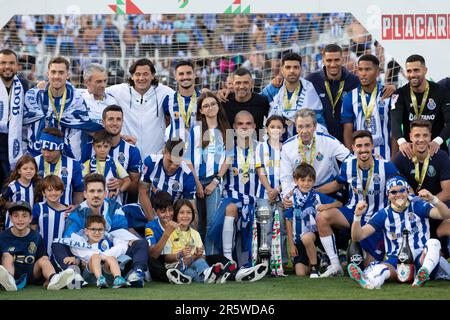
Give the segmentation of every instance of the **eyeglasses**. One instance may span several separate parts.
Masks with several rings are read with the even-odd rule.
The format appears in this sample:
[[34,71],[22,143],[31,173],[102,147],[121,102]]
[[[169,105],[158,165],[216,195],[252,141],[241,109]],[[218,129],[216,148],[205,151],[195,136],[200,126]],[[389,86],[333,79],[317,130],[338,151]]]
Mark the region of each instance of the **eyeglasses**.
[[390,190],[389,192],[391,195],[395,195],[399,193],[404,193],[408,190],[405,188],[401,188],[398,190]]
[[210,104],[204,104],[200,107],[205,109],[208,108],[213,108],[218,106],[219,105],[215,102],[211,102]]
[[94,233],[102,233],[106,230],[103,228],[88,228],[88,230]]

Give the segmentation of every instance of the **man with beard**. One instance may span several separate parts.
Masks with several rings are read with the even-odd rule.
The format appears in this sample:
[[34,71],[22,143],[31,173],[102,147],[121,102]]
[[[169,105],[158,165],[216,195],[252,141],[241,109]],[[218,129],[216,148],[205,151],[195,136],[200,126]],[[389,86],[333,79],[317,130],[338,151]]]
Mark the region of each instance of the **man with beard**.
[[233,93],[229,94],[227,103],[223,103],[223,106],[230,124],[234,123],[235,117],[240,111],[246,111],[252,114],[256,126],[257,134],[263,128],[265,116],[267,118],[270,107],[268,99],[264,96],[253,92],[254,81],[249,70],[244,68],[239,68],[234,72],[233,83]]
[[195,76],[194,65],[189,61],[179,61],[175,68],[175,79],[177,82],[177,90],[174,94],[166,96],[163,102],[164,113],[170,117],[170,125],[166,130],[166,140],[178,138],[186,142],[189,129],[195,125],[197,110],[197,100],[201,92],[195,89]]
[[322,102],[325,121],[329,133],[344,144],[343,133],[343,126],[341,123],[341,117],[342,103],[346,94],[358,86],[359,82],[358,78],[353,74],[343,67],[344,60],[342,48],[335,44],[330,44],[324,47],[323,60],[323,70],[308,74],[305,78],[313,84]]
[[391,159],[390,138],[389,103],[389,99],[382,99],[383,86],[376,81],[379,74],[379,61],[377,57],[370,54],[360,56],[358,63],[358,77],[360,81],[360,85],[347,94],[342,105],[342,112],[341,121],[344,127],[344,143],[351,151],[352,141],[352,135],[355,130],[368,130],[372,135],[376,154],[389,161]]
[[[368,209],[362,218],[362,224],[367,223],[373,214],[387,205],[387,199],[385,189],[385,182],[389,176],[398,173],[396,167],[390,162],[380,159],[376,159],[373,155],[374,148],[372,134],[368,131],[360,130],[353,133],[353,139],[352,148],[355,155],[344,161],[341,167],[340,175],[333,181],[321,187],[319,191],[327,194],[335,192],[341,188],[344,183],[348,185],[349,193],[350,197],[348,203],[343,208],[334,208],[320,212],[316,220],[321,242],[330,260],[330,265],[325,272],[321,274],[321,277],[327,277],[339,275],[343,275],[343,271],[339,261],[335,238],[332,227],[343,229],[350,229],[353,220],[355,208],[359,201],[365,201]],[[367,261],[373,258],[378,261],[382,260],[384,255],[383,240],[383,236],[380,232],[375,234],[361,242],[361,246],[368,254]]]
[[[125,168],[129,175],[131,180],[131,184],[127,191],[135,194],[138,192],[138,188],[140,176],[140,170],[142,162],[139,150],[138,148],[121,138],[121,134],[123,123],[123,111],[121,107],[117,105],[109,105],[102,111],[102,123],[105,129],[113,138],[112,146],[109,154],[113,159],[117,161]],[[93,146],[91,142],[83,147],[80,161],[83,163],[89,159],[94,155]],[[107,181],[107,187],[111,190],[120,188],[120,179],[112,178]]]
[[427,68],[423,57],[415,54],[408,57],[406,61],[406,72],[409,83],[399,89],[392,95],[391,102],[391,112],[390,112],[392,128],[392,147],[394,155],[399,150],[405,156],[411,159],[413,155],[412,144],[405,139],[409,137],[410,129],[410,122],[416,119],[429,120],[432,124],[432,134],[429,146],[430,155],[434,155],[439,148],[446,149],[445,141],[450,137],[450,95],[439,85],[426,79]]
[[[444,151],[440,150],[434,155],[429,155],[429,145],[431,138],[432,127],[429,121],[419,119],[413,121],[410,126],[410,140],[412,144],[413,155],[412,159],[409,159],[399,152],[394,156],[393,161],[402,175],[406,177],[408,183],[413,189],[416,194],[422,189],[428,190],[440,200],[448,205],[450,202],[450,160],[448,156]],[[430,219],[430,235],[433,239],[439,237],[444,255],[448,256],[448,250],[447,246],[448,240],[446,236],[450,235],[450,220],[441,221],[434,219]]]
[[[115,200],[106,198],[105,178],[101,174],[93,173],[85,176],[84,181],[85,187],[84,196],[86,200],[73,212],[67,217],[63,237],[70,240],[72,233],[77,233],[83,230],[86,226],[86,218],[91,215],[100,215],[104,217],[106,221],[106,232],[111,232],[122,229],[128,229],[128,223],[124,212],[121,207]],[[127,279],[133,287],[138,287],[142,288],[144,285],[144,272],[147,271],[148,257],[148,246],[146,240],[140,239],[132,242],[127,251],[126,255],[132,258],[132,270]],[[64,270],[70,267],[65,262],[65,258],[71,255],[68,243],[53,242],[52,248],[56,262],[59,268]]]
[[302,57],[295,53],[288,53],[282,57],[281,64],[281,72],[283,76],[283,81],[281,87],[277,87],[272,84],[268,85],[261,93],[267,97],[270,103],[271,107],[269,112],[269,116],[275,114],[283,116],[286,120],[287,128],[283,141],[297,134],[294,122],[296,112],[303,108],[307,108],[313,110],[316,114],[317,123],[321,126],[325,126],[325,121],[323,115],[323,106],[311,82],[301,77]]
[[23,107],[25,93],[29,86],[20,80],[17,75],[17,57],[14,51],[8,49],[4,49],[0,51],[0,143],[0,184],[4,182],[9,174],[11,168],[14,168],[17,161],[23,154],[22,139]]

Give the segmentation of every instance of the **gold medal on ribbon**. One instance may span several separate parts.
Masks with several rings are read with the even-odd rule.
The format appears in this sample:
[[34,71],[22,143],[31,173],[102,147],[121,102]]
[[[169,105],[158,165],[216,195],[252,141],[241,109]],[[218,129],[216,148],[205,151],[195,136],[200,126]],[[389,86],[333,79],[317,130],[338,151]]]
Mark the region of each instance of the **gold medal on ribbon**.
[[52,172],[50,168],[51,166],[48,162],[44,160],[44,175],[45,177],[51,175],[60,175],[60,172],[62,163],[62,159],[60,158],[56,164],[54,169]]
[[252,160],[253,156],[253,149],[250,145],[247,157],[245,159],[244,150],[238,147],[237,146],[238,163],[238,167],[242,169],[242,175],[241,180],[243,184],[247,184],[250,180],[249,177],[250,161]]
[[186,111],[185,101],[181,94],[177,93],[177,100],[181,116],[185,124],[185,128],[190,128],[190,120],[193,110],[196,106],[197,102],[197,95],[195,91],[194,90],[194,94],[191,97],[187,110]]
[[426,103],[428,99],[429,91],[429,85],[428,81],[426,79],[426,87],[423,96],[420,108],[420,111],[418,108],[418,104],[417,99],[413,90],[412,89],[411,85],[410,88],[410,95],[414,111],[415,115],[415,119],[419,119],[421,116],[425,107]]
[[60,109],[59,116],[55,105],[54,99],[51,92],[50,88],[48,88],[49,105],[50,104],[51,105],[54,112],[54,116],[57,121],[58,126],[59,126],[64,110],[66,102],[67,93],[67,89],[65,86],[64,91],[63,96],[62,96],[60,105]]
[[310,152],[310,160],[309,162],[307,161],[306,152],[305,150],[306,146],[304,146],[300,136],[300,133],[298,137],[299,143],[298,150],[301,156],[301,163],[306,163],[311,165],[312,166],[314,165],[315,149],[315,136],[313,139]]
[[371,118],[375,107],[378,91],[378,85],[376,84],[371,94],[369,104],[367,104],[366,98],[365,96],[366,94],[363,88],[361,88],[360,96],[361,98],[361,103],[365,119],[366,127],[366,129],[372,132],[371,129]]
[[422,170],[420,170],[419,161],[417,157],[418,156],[413,156],[412,160],[414,165],[415,171],[415,180],[418,184],[416,192],[417,191],[419,191],[422,187],[425,178],[427,173],[430,159],[430,155],[428,153],[426,157],[424,160]]
[[375,161],[372,158],[372,163],[370,167],[366,183],[365,188],[363,184],[362,169],[361,170],[358,162],[357,164],[357,170],[358,180],[357,184],[359,193],[362,193],[364,199],[365,199],[368,193],[373,174]]
[[330,87],[329,81],[327,80],[325,80],[325,87],[328,98],[332,106],[333,113],[333,117],[335,117],[336,106],[340,99],[342,95],[345,83],[345,80],[340,81],[338,92],[336,97],[334,100],[333,98]]
[[283,108],[285,111],[290,110],[295,104],[296,106],[298,96],[302,86],[300,82],[298,87],[294,90],[290,99],[288,99],[288,93],[286,85],[284,88],[283,103]]

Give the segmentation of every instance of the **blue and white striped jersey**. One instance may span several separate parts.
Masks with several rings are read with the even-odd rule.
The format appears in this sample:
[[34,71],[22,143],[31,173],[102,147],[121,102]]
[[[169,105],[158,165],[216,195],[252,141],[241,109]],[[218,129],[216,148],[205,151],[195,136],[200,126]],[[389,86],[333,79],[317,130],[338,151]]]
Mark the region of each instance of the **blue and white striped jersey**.
[[46,246],[48,256],[51,257],[52,252],[51,245],[54,239],[62,238],[64,230],[65,224],[65,210],[60,211],[56,210],[49,206],[47,202],[45,201],[36,204],[33,206],[32,215],[32,224],[38,225],[38,231],[42,237]]
[[211,177],[215,175],[219,172],[220,168],[225,161],[226,155],[225,146],[221,131],[218,129],[209,129],[204,133],[208,132],[209,136],[209,142],[208,147],[202,148],[202,142],[204,138],[202,135],[202,129],[201,125],[195,125],[190,131],[188,147],[183,158],[190,160],[193,165],[197,175],[201,179]]
[[163,164],[163,154],[149,155],[144,161],[143,174],[140,181],[153,184],[150,190],[151,193],[156,193],[157,190],[168,192],[172,197],[174,201],[181,198],[188,199],[195,199],[196,187],[194,177],[191,171],[183,160],[181,164],[174,174],[170,176],[166,174]]
[[[368,128],[365,119],[365,114],[362,107],[361,98],[361,85],[354,89],[344,97],[341,122],[344,123],[353,123],[353,127],[354,131],[359,130],[369,130],[372,134],[374,145],[374,154],[377,154],[389,161],[391,156],[390,141],[391,136],[390,133],[390,121],[389,114],[390,98],[385,99],[381,99],[383,87],[379,84],[376,102],[370,120],[370,128]],[[367,104],[369,104],[371,94],[366,93],[365,96]]]
[[[142,161],[139,149],[135,146],[121,139],[119,144],[115,147],[111,147],[109,154],[112,158],[120,163],[124,167],[127,172],[133,172],[140,173]],[[83,146],[80,162],[83,163],[88,160],[95,155],[92,142]]]
[[[255,140],[250,147],[245,149],[239,148],[235,142],[234,153],[232,157],[232,164],[225,176],[226,180],[224,191],[224,196],[242,201],[245,204],[254,203],[257,197],[257,192],[259,184],[259,178],[255,169],[256,161],[257,143]],[[248,165],[248,170],[247,174],[243,173],[246,165]]]
[[[28,202],[32,208],[34,202],[34,182],[31,182],[29,186],[24,186],[17,180],[10,182],[3,196],[6,200],[11,202],[24,201]],[[5,229],[13,226],[12,225],[9,215],[9,212],[7,212],[5,222]]]
[[[351,156],[342,163],[340,174],[336,179],[339,184],[348,184],[349,188],[349,200],[346,205],[350,210],[354,210],[357,204],[360,200],[364,200],[368,203],[368,208],[362,219],[362,225],[368,222],[372,215],[387,205],[388,199],[386,194],[385,183],[387,178],[392,175],[398,173],[398,171],[394,164],[382,159],[379,160],[374,158],[374,164],[373,171],[368,190],[366,185],[369,175],[370,169],[364,170],[359,169],[357,165],[357,160],[356,156]],[[366,197],[363,196],[363,189],[367,191]]]
[[[272,188],[281,191],[281,183],[280,179],[281,175],[281,149],[274,148],[270,145],[268,141],[260,142],[257,147],[256,158],[256,169],[260,168],[264,168],[266,176]],[[257,193],[260,198],[268,199],[268,195],[263,184],[260,181]]]
[[403,240],[402,235],[403,230],[406,229],[409,231],[409,244],[415,258],[419,254],[420,254],[425,246],[427,241],[430,237],[429,215],[433,206],[424,200],[415,197],[408,207],[404,212],[399,213],[393,210],[390,206],[382,209],[372,216],[368,223],[378,231],[382,231],[384,235],[385,248],[387,257],[397,256],[402,245]]
[[318,205],[332,203],[337,201],[329,196],[313,190],[306,194],[302,193],[299,188],[295,188],[292,197],[293,207],[286,209],[284,213],[286,219],[292,221],[292,227],[294,242],[299,245],[302,235],[309,232],[314,233],[318,231],[316,221],[317,210],[316,209]]
[[54,164],[49,164],[49,172],[45,172],[45,161],[42,155],[37,155],[35,159],[38,166],[38,174],[43,178],[49,174],[53,174],[59,176],[62,180],[65,186],[65,190],[61,199],[61,203],[66,204],[72,204],[72,200],[73,192],[82,192],[84,188],[83,181],[82,172],[80,164],[74,159],[62,155],[58,163]]
[[[191,112],[189,120],[189,127],[186,127],[182,114],[186,114],[188,116],[189,107],[193,96],[186,97],[180,95],[178,91],[171,95],[166,96],[163,102],[164,113],[170,115],[170,123],[168,135],[165,140],[176,138],[180,138],[184,141],[188,141],[186,135],[189,131],[196,123],[197,108],[197,104],[196,99],[200,96],[200,92],[196,90],[194,94],[196,96],[192,102],[190,113]],[[181,101],[184,101],[184,106],[180,106],[177,98],[181,97]]]

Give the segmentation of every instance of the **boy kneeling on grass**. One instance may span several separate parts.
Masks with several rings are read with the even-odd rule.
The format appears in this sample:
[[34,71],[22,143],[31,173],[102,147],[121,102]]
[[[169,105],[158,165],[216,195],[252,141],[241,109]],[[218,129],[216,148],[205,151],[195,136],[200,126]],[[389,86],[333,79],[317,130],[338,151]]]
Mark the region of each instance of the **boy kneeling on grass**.
[[74,270],[70,269],[65,270],[57,274],[47,255],[45,244],[40,234],[29,227],[32,220],[32,210],[30,205],[24,201],[17,201],[9,210],[11,221],[13,226],[0,234],[0,251],[1,255],[0,276],[0,285],[4,287],[6,291],[16,291],[23,288],[28,284],[42,284],[47,285],[47,290],[59,290],[71,283],[74,278]]
[[313,167],[306,163],[302,163],[294,170],[294,180],[297,186],[294,188],[292,196],[293,200],[293,207],[286,209],[285,214],[287,234],[290,251],[290,255],[293,260],[296,275],[303,276],[310,274],[310,278],[319,278],[319,270],[317,258],[317,250],[316,243],[318,232],[316,221],[316,216],[327,209],[341,207],[343,203],[319,192],[315,191],[313,187],[316,179],[316,173]]
[[87,240],[88,246],[77,248],[71,246],[71,251],[76,257],[66,257],[63,263],[70,264],[75,264],[78,257],[89,272],[93,273],[97,280],[97,287],[101,289],[108,287],[106,279],[102,272],[102,267],[105,272],[110,274],[114,277],[113,288],[130,287],[130,283],[125,280],[121,275],[121,270],[117,258],[118,257],[125,254],[128,248],[128,244],[122,240],[115,240],[113,243],[105,237],[106,220],[101,216],[97,215],[89,215],[86,220],[86,226],[84,230],[85,238],[76,234],[72,234],[72,239],[79,240],[83,242]]

